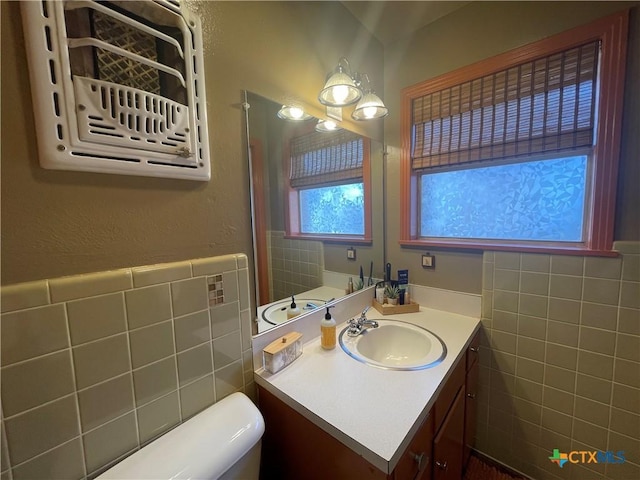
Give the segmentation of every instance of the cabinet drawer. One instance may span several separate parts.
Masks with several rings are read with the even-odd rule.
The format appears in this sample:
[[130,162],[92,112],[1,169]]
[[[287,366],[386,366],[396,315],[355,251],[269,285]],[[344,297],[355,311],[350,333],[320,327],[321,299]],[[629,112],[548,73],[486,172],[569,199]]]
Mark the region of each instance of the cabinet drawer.
[[430,480],[431,464],[434,416],[431,412],[416,433],[413,439],[400,459],[393,473],[393,480]]
[[480,339],[480,332],[478,331],[474,336],[470,344],[467,348],[466,353],[466,369],[468,372],[479,359]]
[[437,398],[434,409],[435,425],[435,431],[438,431],[444,419],[447,414],[458,391],[465,381],[465,360],[463,357],[456,365],[452,373]]

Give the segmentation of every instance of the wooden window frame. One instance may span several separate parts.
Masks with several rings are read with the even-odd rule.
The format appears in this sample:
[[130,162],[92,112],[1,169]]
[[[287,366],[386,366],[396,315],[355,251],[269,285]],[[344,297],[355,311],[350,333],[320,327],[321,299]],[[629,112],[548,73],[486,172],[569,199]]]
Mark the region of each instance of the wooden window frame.
[[[295,135],[303,133],[300,129],[293,129],[284,135],[283,154],[283,172],[285,172],[285,200],[284,204],[285,216],[285,238],[321,241],[327,243],[362,244],[372,244],[372,216],[371,167],[370,162],[371,140],[363,135],[363,154],[362,179],[364,194],[364,224],[365,228],[364,235],[318,234],[304,233],[300,231],[300,216],[299,193],[303,188],[299,187],[292,187],[290,181],[291,156],[290,141]],[[319,188],[325,186],[321,184],[309,188]],[[326,186],[334,184],[330,183]]]
[[[401,221],[400,244],[404,246],[427,247],[448,247],[469,249],[585,255],[616,256],[616,252],[612,251],[623,104],[629,9],[495,56],[406,88],[402,90],[401,111],[402,150],[401,155]],[[554,245],[536,245],[511,242],[454,239],[433,241],[418,237],[419,227],[419,174],[412,171],[411,165],[412,119],[412,100],[418,97],[526,62],[600,39],[601,47],[596,140],[593,150],[593,184],[587,210],[588,225],[584,245],[564,245],[559,242]]]

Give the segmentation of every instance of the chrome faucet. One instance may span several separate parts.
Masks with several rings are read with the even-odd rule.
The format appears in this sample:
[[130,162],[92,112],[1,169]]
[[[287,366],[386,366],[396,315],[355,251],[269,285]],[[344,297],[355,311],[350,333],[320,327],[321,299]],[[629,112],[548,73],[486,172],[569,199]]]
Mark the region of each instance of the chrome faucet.
[[378,328],[378,322],[374,320],[370,320],[366,318],[366,314],[370,307],[366,307],[361,313],[359,318],[353,318],[349,320],[349,326],[347,331],[347,335],[351,337],[355,337],[359,335],[364,332],[368,328]]

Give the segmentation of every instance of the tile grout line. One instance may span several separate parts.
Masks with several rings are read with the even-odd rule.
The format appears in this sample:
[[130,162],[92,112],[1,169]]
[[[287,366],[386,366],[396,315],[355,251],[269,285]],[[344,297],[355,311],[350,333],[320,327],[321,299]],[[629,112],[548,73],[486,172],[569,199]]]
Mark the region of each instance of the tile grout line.
[[[583,327],[582,323],[583,309],[583,303],[585,287],[586,260],[582,256],[582,281],[581,292],[579,302],[579,315],[578,342],[577,349],[579,353],[582,337],[582,331]],[[575,414],[577,398],[579,371],[579,354],[576,359],[576,366],[575,371],[576,371],[573,388],[572,422],[571,423],[571,446],[575,441],[575,431],[576,419]]]
[[[182,424],[183,420],[182,408],[180,392],[180,383],[178,363],[177,343],[175,340],[175,325],[174,298],[172,286],[172,283],[169,283],[169,296],[170,302],[169,302],[171,317],[173,352],[173,362],[174,366],[178,407],[179,423]],[[193,278],[193,269],[192,262],[189,263],[191,278]],[[144,407],[141,404],[138,408]]]
[[68,303],[64,302],[65,327],[67,336],[67,340],[70,346],[69,351],[70,362],[74,392],[74,397],[76,409],[76,417],[78,430],[80,437],[80,442],[82,457],[82,466],[84,475],[86,478],[87,472],[86,454],[82,434],[83,436],[83,430],[79,398],[79,393],[77,384],[77,380],[75,368],[75,358],[73,350],[71,347],[72,343],[69,320]]
[[[621,264],[619,276],[618,305],[617,304],[616,327],[613,354],[613,368],[611,376],[611,380],[612,386],[609,401],[609,412],[607,430],[607,438],[606,445],[608,450],[611,450],[610,445],[612,433],[611,424],[613,416],[615,384],[616,373],[617,369],[618,347],[619,336],[620,310],[622,302],[622,281],[624,265],[624,255],[621,255]],[[605,472],[608,470],[606,467]]]

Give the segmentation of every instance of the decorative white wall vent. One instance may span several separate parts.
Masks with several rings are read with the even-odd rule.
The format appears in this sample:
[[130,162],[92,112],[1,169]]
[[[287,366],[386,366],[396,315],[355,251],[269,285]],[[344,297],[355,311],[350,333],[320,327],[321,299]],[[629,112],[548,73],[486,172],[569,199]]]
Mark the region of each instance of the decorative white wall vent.
[[202,39],[200,19],[176,0],[102,1],[41,0],[21,2],[36,124],[40,163],[43,168],[203,180],[210,180],[210,172]]

